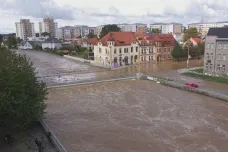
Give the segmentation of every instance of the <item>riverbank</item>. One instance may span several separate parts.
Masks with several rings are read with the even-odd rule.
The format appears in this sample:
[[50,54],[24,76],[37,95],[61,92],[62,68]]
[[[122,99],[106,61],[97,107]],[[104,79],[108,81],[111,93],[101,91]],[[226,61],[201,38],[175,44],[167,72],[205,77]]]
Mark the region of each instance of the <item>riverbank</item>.
[[203,68],[201,67],[199,68],[183,69],[178,70],[179,73],[185,76],[196,78],[209,81],[215,82],[219,83],[228,84],[228,77],[224,77],[218,76],[207,75],[203,74]]
[[227,78],[225,77],[221,77],[206,75],[198,73],[194,72],[196,73],[190,72],[186,72],[182,74],[186,76],[187,76],[201,79],[209,81],[218,82],[219,83],[228,84],[228,76]]

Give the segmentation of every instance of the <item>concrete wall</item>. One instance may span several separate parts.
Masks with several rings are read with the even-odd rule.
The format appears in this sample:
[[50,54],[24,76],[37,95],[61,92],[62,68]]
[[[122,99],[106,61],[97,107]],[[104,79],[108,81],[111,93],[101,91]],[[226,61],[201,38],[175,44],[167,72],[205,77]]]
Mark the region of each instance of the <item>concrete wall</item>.
[[46,134],[49,139],[49,141],[50,139],[58,151],[59,152],[67,152],[60,142],[50,129],[47,125],[44,120],[41,120],[40,123],[44,130]]
[[91,62],[92,61],[88,60],[81,58],[71,56],[67,55],[64,55],[64,57],[78,61],[82,62],[91,63]]

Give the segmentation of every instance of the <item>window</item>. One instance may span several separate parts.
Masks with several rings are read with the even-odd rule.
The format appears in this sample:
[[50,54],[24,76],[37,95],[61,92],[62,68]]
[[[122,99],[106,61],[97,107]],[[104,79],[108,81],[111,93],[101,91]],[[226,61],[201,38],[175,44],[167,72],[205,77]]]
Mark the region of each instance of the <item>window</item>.
[[99,53],[102,53],[102,51],[100,47],[99,49]]
[[141,51],[141,54],[143,54],[143,48]]
[[225,65],[222,65],[221,69],[223,73],[224,71],[225,73]]
[[227,44],[224,44],[224,49],[227,49]]
[[136,47],[136,52],[138,52],[138,47]]
[[223,55],[223,59],[225,62],[226,58],[226,55]]
[[143,57],[141,57],[141,61],[143,61]]
[[164,48],[164,52],[166,52],[166,48]]
[[131,47],[131,52],[133,52],[133,47]]
[[114,54],[116,54],[116,49],[114,49]]
[[208,46],[205,48],[210,49],[210,44],[208,42],[206,46]]
[[119,48],[119,52],[121,55],[122,51],[121,48]]
[[218,49],[222,49],[222,44],[219,44],[218,47]]
[[106,55],[108,53],[107,50],[108,49],[105,49]]

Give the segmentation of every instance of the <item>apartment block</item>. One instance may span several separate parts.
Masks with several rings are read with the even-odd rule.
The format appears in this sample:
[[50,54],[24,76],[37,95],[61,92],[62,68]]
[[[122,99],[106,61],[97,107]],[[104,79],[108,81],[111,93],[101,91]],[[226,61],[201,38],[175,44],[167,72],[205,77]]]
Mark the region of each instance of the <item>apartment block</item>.
[[133,32],[145,34],[147,31],[147,24],[137,23],[133,24],[120,24],[116,25],[121,29],[122,32]]
[[95,64],[102,65],[100,66],[117,67],[131,64],[135,64],[139,61],[143,63],[150,62],[155,62],[163,60],[167,60],[171,59],[171,52],[175,44],[175,40],[171,34],[154,34],[150,35],[137,33],[133,32],[110,32],[105,36],[94,44],[93,42],[94,52],[94,60]]
[[51,37],[58,37],[58,23],[53,21],[55,20],[52,18],[45,18],[44,20],[43,18],[43,22],[39,22],[39,33],[40,35],[45,32],[49,33]]
[[206,37],[205,47],[204,62],[204,73],[206,73],[214,75],[219,75],[228,76],[228,28],[210,28]]
[[29,36],[30,37],[35,37],[35,32],[34,23],[30,22],[30,20],[28,19],[21,19],[20,22],[16,22],[15,24],[16,28],[16,37],[19,37],[20,39],[27,40]]
[[155,23],[157,24],[152,24],[151,23],[150,28],[152,32],[152,29],[160,29],[162,34],[180,34],[182,33],[182,29],[183,25],[179,23]]
[[201,35],[206,36],[210,28],[214,28],[225,27],[223,26],[228,25],[228,22],[209,22],[205,23],[201,22],[202,23],[194,23],[188,24],[188,28],[197,28],[198,32],[202,33],[201,34]]

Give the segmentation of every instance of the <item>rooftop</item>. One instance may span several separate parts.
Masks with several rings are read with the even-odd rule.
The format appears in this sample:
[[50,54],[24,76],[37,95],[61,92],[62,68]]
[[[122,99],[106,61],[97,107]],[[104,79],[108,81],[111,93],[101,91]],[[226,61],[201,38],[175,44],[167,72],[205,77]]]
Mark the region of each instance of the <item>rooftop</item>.
[[210,28],[207,35],[210,36],[217,36],[219,38],[228,38],[228,28],[223,27],[221,28]]

